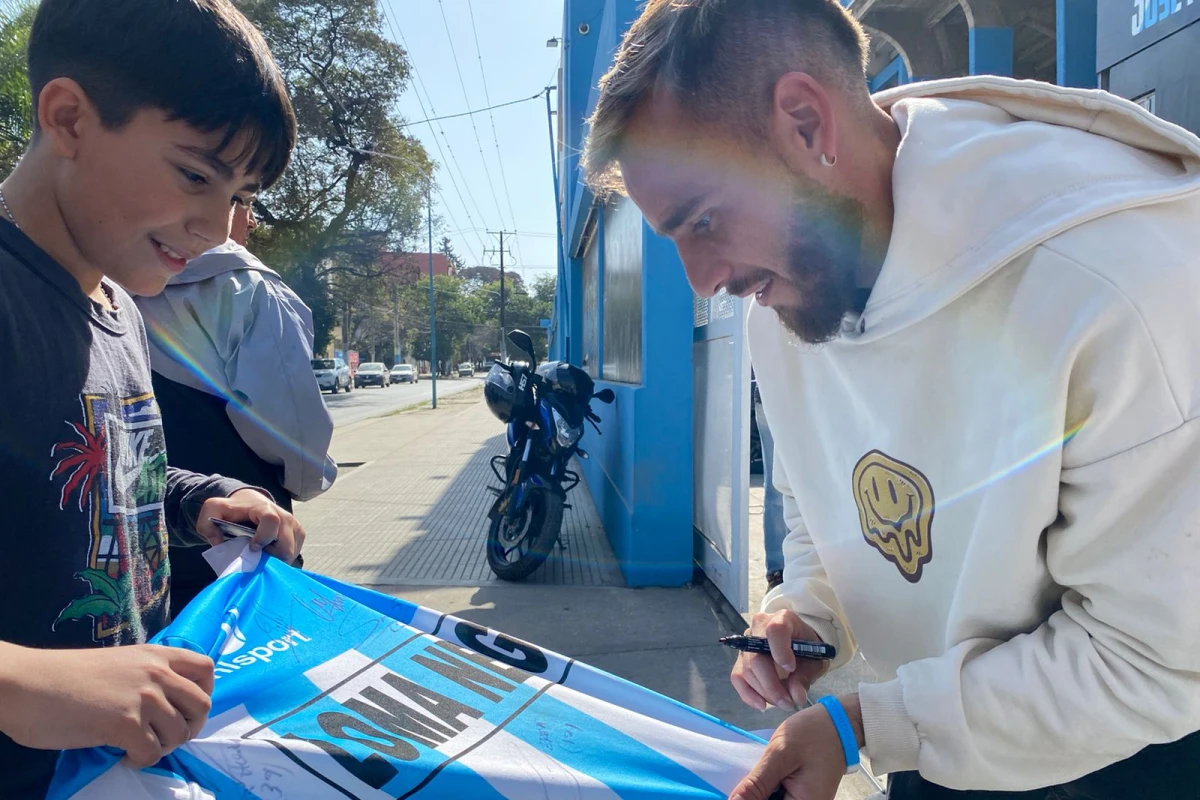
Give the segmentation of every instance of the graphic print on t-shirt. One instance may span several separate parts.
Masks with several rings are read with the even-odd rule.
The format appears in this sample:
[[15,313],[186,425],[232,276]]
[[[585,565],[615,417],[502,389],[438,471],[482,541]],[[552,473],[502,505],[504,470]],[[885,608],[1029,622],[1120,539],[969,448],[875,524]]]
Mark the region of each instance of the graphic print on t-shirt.
[[51,454],[55,460],[50,480],[62,481],[59,508],[65,511],[71,504],[87,514],[89,544],[87,562],[75,576],[90,587],[87,594],[72,601],[60,613],[54,624],[91,619],[93,640],[99,642],[140,624],[139,611],[163,600],[168,585],[164,508],[167,461],[160,415],[153,394],[148,393],[120,399],[105,395],[81,395],[82,422],[67,421],[72,436],[55,444]]

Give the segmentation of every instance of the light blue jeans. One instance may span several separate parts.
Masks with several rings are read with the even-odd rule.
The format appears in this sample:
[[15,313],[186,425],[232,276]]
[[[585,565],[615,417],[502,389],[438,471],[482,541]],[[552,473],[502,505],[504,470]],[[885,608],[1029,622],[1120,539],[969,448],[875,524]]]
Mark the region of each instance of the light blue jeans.
[[782,547],[787,531],[784,519],[782,496],[773,483],[774,461],[774,442],[761,404],[755,404],[755,411],[759,434],[763,459],[764,497],[764,511],[763,524],[766,571],[769,573],[784,570],[784,561]]

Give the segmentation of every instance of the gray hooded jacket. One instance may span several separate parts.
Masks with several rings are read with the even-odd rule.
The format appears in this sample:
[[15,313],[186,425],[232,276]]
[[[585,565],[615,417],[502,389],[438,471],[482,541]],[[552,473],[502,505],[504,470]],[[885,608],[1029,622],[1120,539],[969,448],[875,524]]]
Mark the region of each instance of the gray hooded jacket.
[[313,327],[311,311],[282,280],[251,253],[231,240],[194,260],[157,296],[135,298],[146,322],[153,370],[171,381],[226,400],[226,413],[243,442],[265,462],[282,467],[282,487],[297,500],[309,500],[329,488],[337,476],[337,465],[328,455],[333,425],[312,372]]

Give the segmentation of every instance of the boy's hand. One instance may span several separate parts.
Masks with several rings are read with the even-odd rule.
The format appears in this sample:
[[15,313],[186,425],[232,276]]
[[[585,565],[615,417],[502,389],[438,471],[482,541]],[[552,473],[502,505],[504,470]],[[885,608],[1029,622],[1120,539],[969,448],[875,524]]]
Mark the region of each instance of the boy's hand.
[[789,711],[798,710],[806,703],[808,688],[831,666],[829,661],[798,660],[791,649],[791,641],[796,640],[820,641],[818,635],[792,611],[782,610],[772,613],[761,612],[754,615],[748,635],[768,638],[772,655],[747,653],[740,653],[731,672],[731,682],[743,701],[757,710],[764,711],[768,704]]
[[203,504],[196,525],[197,532],[212,545],[221,544],[225,539],[218,527],[212,522],[211,517],[232,523],[249,524],[258,531],[249,546],[255,551],[264,549],[270,554],[291,565],[300,553],[305,539],[304,529],[294,516],[277,505],[267,496],[255,489],[242,489],[225,498],[211,498]]
[[210,709],[213,684],[213,662],[206,656],[178,648],[144,645],[86,650],[41,650],[0,643],[0,729],[19,744],[36,749],[71,749],[110,745],[125,751],[127,761],[136,767],[148,767],[201,732]]

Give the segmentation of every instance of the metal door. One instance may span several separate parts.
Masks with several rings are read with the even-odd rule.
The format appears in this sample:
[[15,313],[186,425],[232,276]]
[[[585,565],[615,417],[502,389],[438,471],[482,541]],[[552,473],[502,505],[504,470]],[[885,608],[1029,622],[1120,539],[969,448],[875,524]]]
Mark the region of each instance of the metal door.
[[694,501],[693,520],[696,562],[739,613],[748,610],[750,393],[750,359],[745,334],[747,301],[722,293],[710,299],[696,297],[693,352],[694,374]]

